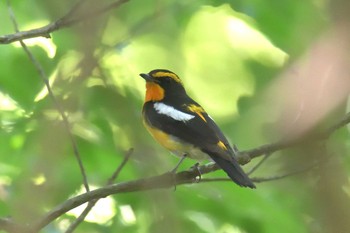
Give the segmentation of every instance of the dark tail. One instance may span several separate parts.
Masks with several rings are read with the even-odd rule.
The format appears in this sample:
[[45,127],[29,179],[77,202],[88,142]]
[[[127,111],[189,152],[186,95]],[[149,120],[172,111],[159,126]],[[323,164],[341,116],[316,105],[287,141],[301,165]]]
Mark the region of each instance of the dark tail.
[[223,169],[232,180],[233,181],[240,186],[252,188],[257,188],[254,184],[250,179],[245,173],[238,163],[234,158],[230,161],[218,156],[214,155],[209,155],[219,167]]

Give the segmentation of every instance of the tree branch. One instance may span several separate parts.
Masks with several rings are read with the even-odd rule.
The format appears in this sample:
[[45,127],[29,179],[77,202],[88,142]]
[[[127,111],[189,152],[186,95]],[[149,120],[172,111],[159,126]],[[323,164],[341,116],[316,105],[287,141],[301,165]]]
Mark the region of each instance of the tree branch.
[[295,146],[312,142],[320,140],[325,140],[329,138],[335,131],[341,128],[350,123],[350,111],[343,118],[327,129],[325,131],[315,135],[299,138],[294,140],[286,141],[281,141],[273,143],[263,145],[254,149],[244,151],[240,151],[238,157],[238,161],[243,165],[247,163],[252,159],[260,156],[266,154],[270,154],[284,149],[291,148]]
[[[65,232],[66,233],[72,233],[78,226],[84,220],[88,214],[96,204],[97,203],[99,199],[95,199],[91,201],[89,201],[87,206],[77,219],[69,226]],[[126,164],[130,157],[133,152],[133,151],[132,147],[129,151],[126,152],[123,160],[121,163],[112,175],[107,181],[107,182],[106,186],[113,184]]]
[[0,36],[0,44],[7,44],[26,39],[31,38],[39,37],[43,37],[50,38],[50,33],[51,33],[60,29],[71,26],[85,20],[91,19],[93,17],[97,17],[115,8],[117,8],[130,0],[118,0],[104,6],[96,10],[89,12],[85,12],[82,14],[74,17],[80,7],[84,1],[80,0],[77,4],[72,7],[67,14],[57,20],[56,21],[42,27],[30,30],[24,31],[18,31],[13,34],[9,34]]
[[250,170],[247,172],[248,177],[249,176],[257,170],[270,156],[272,154],[265,154],[263,158]]
[[[105,197],[113,194],[134,192],[143,191],[147,191],[157,189],[162,189],[171,188],[183,184],[187,184],[218,181],[231,181],[227,178],[202,179],[198,182],[196,178],[199,174],[197,168],[192,168],[189,170],[180,172],[174,175],[170,172],[157,176],[120,183],[108,186],[91,191],[72,198],[66,201],[49,212],[33,227],[31,233],[37,232],[54,220],[70,210],[92,200]],[[302,169],[281,175],[264,178],[252,178],[253,181],[258,183],[280,179],[307,171],[316,165],[312,165]],[[202,175],[219,169],[214,163],[210,163],[198,167]]]
[[196,177],[198,176],[198,172],[195,168],[194,170],[185,171],[175,174],[167,173],[157,176],[125,182],[120,183],[108,186],[91,191],[72,198],[66,201],[52,210],[47,214],[36,224],[34,226],[30,232],[37,232],[44,227],[54,220],[68,211],[74,208],[92,200],[96,199],[103,198],[112,194],[133,192],[150,190],[157,189],[162,189],[169,188],[173,187],[177,185],[196,182]]

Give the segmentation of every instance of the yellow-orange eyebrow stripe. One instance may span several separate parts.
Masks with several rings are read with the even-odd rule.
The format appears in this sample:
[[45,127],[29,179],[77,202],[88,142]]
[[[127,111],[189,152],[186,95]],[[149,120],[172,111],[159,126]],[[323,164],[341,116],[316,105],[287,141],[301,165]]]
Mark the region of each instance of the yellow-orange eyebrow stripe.
[[157,72],[151,75],[155,78],[166,77],[164,76],[172,78],[175,81],[179,83],[182,83],[181,79],[175,74],[170,72],[160,71]]

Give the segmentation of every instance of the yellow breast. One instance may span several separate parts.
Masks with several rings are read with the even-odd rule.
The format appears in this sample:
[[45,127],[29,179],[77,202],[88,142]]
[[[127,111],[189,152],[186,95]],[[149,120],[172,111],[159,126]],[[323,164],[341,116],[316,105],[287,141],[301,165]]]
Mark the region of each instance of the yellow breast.
[[200,161],[206,159],[208,159],[208,156],[199,149],[190,144],[186,143],[185,143],[178,138],[174,136],[167,134],[160,130],[149,126],[145,121],[144,124],[147,129],[156,141],[157,141],[164,147],[170,151],[174,154],[180,157],[181,157],[185,154],[190,158]]

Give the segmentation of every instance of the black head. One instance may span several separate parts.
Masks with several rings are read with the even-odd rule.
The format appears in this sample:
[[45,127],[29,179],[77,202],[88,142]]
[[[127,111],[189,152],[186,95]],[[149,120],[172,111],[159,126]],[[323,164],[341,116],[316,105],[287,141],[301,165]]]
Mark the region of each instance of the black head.
[[171,95],[176,95],[186,93],[181,80],[176,74],[171,71],[164,69],[156,69],[151,71],[147,74],[143,73],[139,75],[145,79],[147,83],[152,83],[160,86],[164,91],[165,97]]

